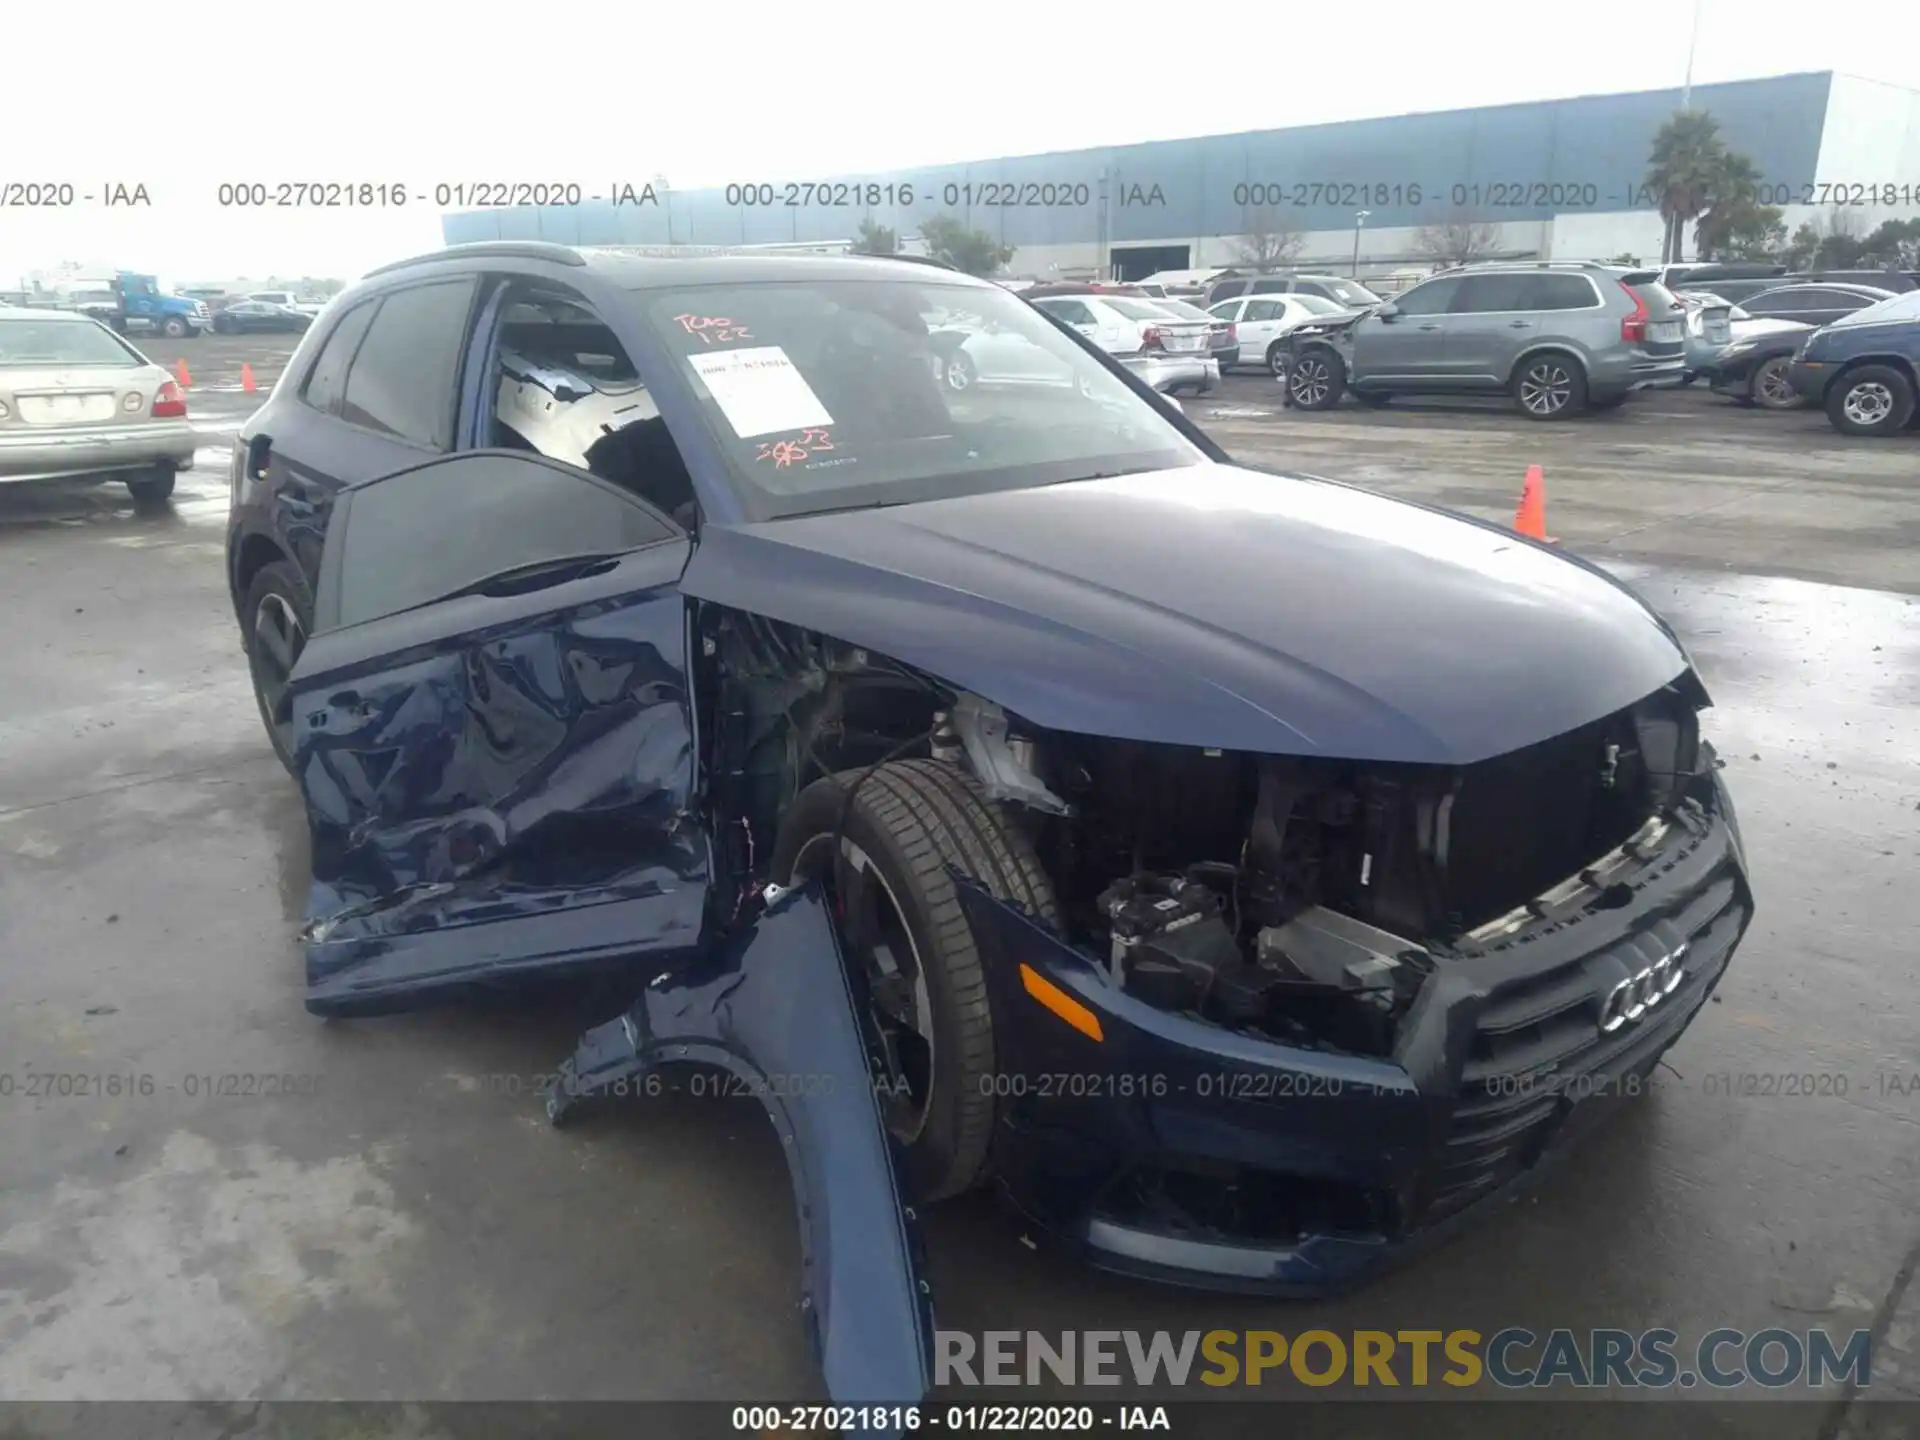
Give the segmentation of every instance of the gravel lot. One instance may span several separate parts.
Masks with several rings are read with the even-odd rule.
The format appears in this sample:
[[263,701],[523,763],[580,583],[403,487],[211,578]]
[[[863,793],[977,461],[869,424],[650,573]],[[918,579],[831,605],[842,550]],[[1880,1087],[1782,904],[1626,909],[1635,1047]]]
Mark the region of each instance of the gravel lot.
[[[258,730],[220,569],[227,444],[252,401],[238,389],[241,360],[269,387],[291,346],[274,338],[216,338],[143,347],[167,365],[185,357],[206,445],[166,514],[135,514],[122,487],[0,491],[0,758],[0,1069],[153,1076],[152,1095],[0,1100],[0,1395],[18,1398],[802,1398],[817,1388],[797,1312],[796,1231],[778,1145],[754,1106],[678,1096],[638,1102],[565,1133],[548,1130],[532,1088],[568,1051],[580,1017],[567,999],[325,1025],[304,1015],[295,928],[306,897],[301,805]],[[1350,1299],[1311,1306],[1209,1296],[1120,1282],[1032,1250],[988,1202],[945,1207],[931,1217],[930,1266],[942,1325],[963,1329],[1626,1326],[1876,1329],[1875,1392],[1920,1400],[1920,1311],[1910,1287],[1920,1244],[1920,1097],[1876,1090],[1876,1076],[1917,1074],[1912,888],[1920,839],[1920,439],[1843,443],[1817,414],[1751,414],[1694,390],[1646,398],[1606,417],[1542,426],[1492,406],[1397,404],[1385,412],[1284,412],[1272,381],[1249,375],[1188,411],[1249,464],[1306,471],[1509,520],[1528,464],[1545,467],[1551,532],[1628,577],[1677,624],[1717,698],[1708,729],[1726,759],[1754,863],[1760,915],[1717,1001],[1681,1043],[1656,1093],[1594,1142],[1530,1204]],[[1638,1434],[1833,1435],[1839,1414],[1821,1403],[1750,1402],[1710,1428],[1665,1406],[1632,1424]],[[1709,1092],[1709,1074],[1790,1071],[1847,1075],[1846,1097],[1737,1099]],[[302,1075],[307,1093],[267,1099],[208,1095],[202,1076]],[[1620,1412],[1603,1405],[1562,1417],[1555,1434],[1616,1436]],[[1341,1420],[1342,1434],[1408,1434],[1406,1421],[1368,1411]]]

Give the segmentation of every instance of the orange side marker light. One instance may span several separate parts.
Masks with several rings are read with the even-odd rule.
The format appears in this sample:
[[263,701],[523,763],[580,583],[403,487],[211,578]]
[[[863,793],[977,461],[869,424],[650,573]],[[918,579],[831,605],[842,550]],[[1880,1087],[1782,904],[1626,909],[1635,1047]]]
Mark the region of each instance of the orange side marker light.
[[1103,1041],[1103,1031],[1098,1017],[1089,1009],[1029,966],[1023,963],[1019,966],[1023,987],[1029,995],[1069,1025],[1097,1042]]

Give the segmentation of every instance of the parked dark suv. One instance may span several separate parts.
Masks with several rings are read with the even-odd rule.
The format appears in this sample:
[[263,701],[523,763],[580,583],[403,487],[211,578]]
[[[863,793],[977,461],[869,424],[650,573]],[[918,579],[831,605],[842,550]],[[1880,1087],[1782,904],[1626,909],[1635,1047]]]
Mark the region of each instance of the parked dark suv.
[[1900,294],[1827,325],[1808,336],[1796,353],[1789,378],[1796,393],[1825,408],[1833,427],[1845,434],[1879,437],[1894,435],[1920,421],[1920,290]]

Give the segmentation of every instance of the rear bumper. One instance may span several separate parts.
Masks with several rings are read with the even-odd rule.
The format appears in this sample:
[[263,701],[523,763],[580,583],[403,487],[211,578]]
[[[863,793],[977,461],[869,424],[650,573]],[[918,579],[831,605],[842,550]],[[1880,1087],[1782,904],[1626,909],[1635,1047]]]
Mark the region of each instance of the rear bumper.
[[1210,356],[1197,355],[1185,356],[1138,355],[1122,358],[1121,363],[1145,383],[1157,390],[1167,390],[1176,386],[1193,384],[1207,389],[1217,385],[1220,377],[1219,362]]
[[198,440],[190,420],[151,421],[145,424],[66,428],[44,432],[0,434],[0,484],[149,468],[164,463],[179,469],[191,469]]
[[[1651,1087],[1650,1073],[1716,988],[1753,911],[1730,811],[1715,807],[1675,832],[1639,870],[1628,906],[1591,912],[1438,972],[1406,1019],[1391,1058],[1301,1049],[1156,1010],[1104,983],[1086,960],[978,890],[963,891],[973,929],[988,951],[998,1027],[996,1093],[1003,1089],[994,1163],[1006,1197],[1036,1230],[1103,1268],[1203,1288],[1289,1295],[1327,1294],[1351,1287],[1521,1195],[1592,1126]],[[1594,1018],[1610,984],[1685,944],[1682,983],[1635,1024],[1605,1035]],[[1006,982],[1025,963],[1096,1014],[1104,1038],[1097,1043],[1066,1027]],[[1519,1041],[1510,1015],[1571,994],[1554,1042]]]
[[1629,368],[1626,389],[1630,391],[1678,386],[1691,369],[1686,354],[1682,352],[1669,357],[1648,357],[1636,356]]

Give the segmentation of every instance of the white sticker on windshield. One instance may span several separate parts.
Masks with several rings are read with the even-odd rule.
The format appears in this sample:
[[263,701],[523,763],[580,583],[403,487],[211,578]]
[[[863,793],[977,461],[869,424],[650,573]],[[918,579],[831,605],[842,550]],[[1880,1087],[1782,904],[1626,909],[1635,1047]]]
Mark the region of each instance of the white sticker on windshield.
[[743,438],[833,424],[833,420],[802,375],[779,345],[694,354],[687,357],[736,433]]

